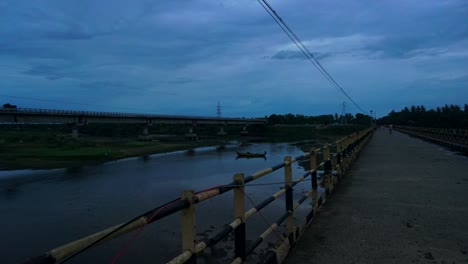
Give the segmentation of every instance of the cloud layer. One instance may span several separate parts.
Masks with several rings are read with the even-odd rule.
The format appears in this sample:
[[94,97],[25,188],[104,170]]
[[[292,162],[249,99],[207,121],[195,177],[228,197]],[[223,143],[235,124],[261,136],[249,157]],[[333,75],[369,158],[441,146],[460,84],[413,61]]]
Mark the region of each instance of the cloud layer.
[[[114,111],[129,107],[144,112],[179,114],[214,115],[218,99],[226,116],[260,116],[278,113],[320,114],[341,111],[340,105],[345,99],[305,58],[256,1],[203,0],[183,1],[91,1],[40,1],[13,0],[0,2],[0,56],[1,100],[27,107],[62,108]],[[334,77],[363,108],[381,115],[409,104],[425,105],[431,107],[447,103],[468,104],[468,25],[465,20],[468,15],[468,4],[462,0],[438,1],[312,1],[308,0],[286,1],[271,0],[270,3]],[[104,107],[54,103],[47,101],[21,99],[17,97],[84,103]],[[358,112],[349,103],[349,112]]]

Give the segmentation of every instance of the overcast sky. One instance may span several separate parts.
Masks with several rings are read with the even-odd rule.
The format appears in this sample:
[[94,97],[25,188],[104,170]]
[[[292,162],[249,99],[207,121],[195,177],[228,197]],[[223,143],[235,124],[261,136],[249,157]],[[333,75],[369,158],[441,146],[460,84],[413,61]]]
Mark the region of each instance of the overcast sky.
[[[223,116],[262,116],[277,113],[294,113],[310,115],[341,112],[341,103],[346,100],[303,56],[256,0],[185,0],[173,1],[151,0],[84,0],[68,1],[0,0],[0,101],[13,103],[21,107],[30,107],[171,114],[216,115],[216,102],[221,101]],[[271,4],[336,80],[364,110],[377,112],[378,117],[411,104],[424,105],[429,108],[440,105],[468,103],[468,0],[417,0],[365,1],[269,0]],[[355,113],[359,111],[346,101],[347,112]]]

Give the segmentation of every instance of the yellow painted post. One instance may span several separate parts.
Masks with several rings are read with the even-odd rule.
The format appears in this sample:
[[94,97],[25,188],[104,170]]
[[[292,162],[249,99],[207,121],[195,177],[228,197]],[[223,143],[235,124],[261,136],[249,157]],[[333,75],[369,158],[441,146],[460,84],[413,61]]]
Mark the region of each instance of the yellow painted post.
[[[342,161],[343,167],[342,165],[343,169],[343,172],[346,172],[348,168],[349,155],[350,154],[346,151],[345,152],[345,156]],[[349,136],[346,136],[344,140],[344,149],[346,150],[348,146],[349,146]]]
[[235,258],[240,258],[244,264],[246,257],[246,231],[244,215],[245,211],[245,202],[244,181],[244,174],[240,173],[235,174],[233,178],[234,182],[238,182],[242,184],[234,189],[234,219],[241,219],[242,223],[236,228],[234,232],[235,238]]
[[317,187],[318,189],[317,174],[317,159],[316,152],[315,148],[311,148],[310,151],[310,165],[312,174],[311,177],[312,192],[313,212],[313,213],[314,218],[318,211],[318,194]]
[[291,160],[292,160],[291,156],[287,156],[283,159],[286,164],[284,168],[284,178],[286,191],[285,195],[286,205],[286,211],[290,211],[290,215],[288,216],[286,225],[287,225],[288,236],[292,245],[295,242],[296,238],[295,234],[294,215],[293,193],[292,184],[292,167]]
[[341,140],[336,143],[337,147],[337,162],[336,167],[337,173],[339,178],[342,178],[342,170],[341,166],[342,160],[342,142]]
[[331,169],[332,170],[330,158],[330,150],[328,144],[326,144],[323,148],[323,154],[325,181],[325,186],[326,188],[329,192],[330,194],[333,190],[333,183],[331,175],[332,173]]
[[[182,209],[182,253],[188,250],[195,253],[195,239],[196,235],[195,220],[195,208],[193,199],[194,195],[194,190],[186,190],[182,192],[181,199],[189,202],[190,206],[186,208]],[[188,263],[195,263],[195,259],[196,255],[193,254]]]
[[353,157],[352,159],[353,163],[356,157],[357,152],[356,149],[356,144],[355,146],[357,139],[357,133],[354,133],[353,138],[353,143],[355,147],[354,148],[352,156]]
[[346,148],[348,145],[348,137],[345,137],[343,140],[342,146],[343,152],[343,157],[341,159],[341,170],[344,174],[347,171],[348,167],[348,157],[346,152]]
[[[352,161],[353,163],[354,155],[354,148],[352,148],[350,149],[349,162],[349,166],[351,166]],[[352,134],[351,136],[350,134],[350,145],[353,146],[354,146],[354,140],[355,136],[354,135],[356,134]]]

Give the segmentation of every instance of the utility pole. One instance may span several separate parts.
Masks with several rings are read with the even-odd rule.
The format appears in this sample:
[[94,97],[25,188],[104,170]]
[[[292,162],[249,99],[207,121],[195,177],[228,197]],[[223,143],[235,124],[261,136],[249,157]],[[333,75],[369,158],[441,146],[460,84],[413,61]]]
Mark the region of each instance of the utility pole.
[[370,118],[371,116],[370,124],[372,127],[373,123],[373,112],[374,111],[370,110]]

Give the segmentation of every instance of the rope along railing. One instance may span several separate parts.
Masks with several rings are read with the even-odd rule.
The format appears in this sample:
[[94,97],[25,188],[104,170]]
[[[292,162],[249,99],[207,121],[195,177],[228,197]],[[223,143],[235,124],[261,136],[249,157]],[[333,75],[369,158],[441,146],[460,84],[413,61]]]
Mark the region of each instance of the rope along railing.
[[[289,250],[296,242],[317,214],[319,209],[329,198],[338,182],[348,170],[360,151],[370,138],[374,128],[369,128],[342,138],[331,145],[326,145],[319,149],[312,148],[308,153],[295,157],[287,156],[282,163],[260,171],[246,177],[241,173],[234,175],[232,182],[225,185],[218,186],[197,192],[190,190],[184,191],[180,197],[121,224],[112,227],[51,250],[40,256],[29,259],[24,263],[62,263],[92,247],[137,229],[141,231],[144,226],[180,211],[182,215],[182,253],[168,262],[172,264],[179,263],[194,263],[198,254],[215,245],[234,231],[234,259],[231,263],[243,263],[247,257],[285,222],[287,233],[285,238],[279,237],[275,247],[269,250],[264,259],[267,263],[275,263],[279,260],[283,260]],[[197,204],[231,190],[234,192],[234,220],[209,238],[196,242],[195,221],[195,210]],[[252,242],[247,245],[246,234],[246,221],[284,194],[285,196],[285,212]],[[261,202],[246,211],[245,206],[245,197],[250,198],[244,193],[245,187],[260,185],[252,182],[282,168],[284,169],[284,187]],[[294,211],[310,197],[312,197],[312,208],[299,226],[295,226]],[[293,181],[292,166],[296,161],[310,161],[310,170]],[[310,176],[311,189],[294,203],[293,187],[299,183],[307,180]],[[319,196],[318,186],[324,186],[325,191]],[[318,163],[320,153],[322,157],[322,162]],[[331,155],[331,148],[337,151]]]
[[468,153],[468,130],[464,129],[452,129],[430,128],[417,127],[403,126],[396,126],[395,129],[401,132],[429,141],[455,149],[463,152]]

